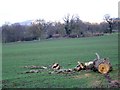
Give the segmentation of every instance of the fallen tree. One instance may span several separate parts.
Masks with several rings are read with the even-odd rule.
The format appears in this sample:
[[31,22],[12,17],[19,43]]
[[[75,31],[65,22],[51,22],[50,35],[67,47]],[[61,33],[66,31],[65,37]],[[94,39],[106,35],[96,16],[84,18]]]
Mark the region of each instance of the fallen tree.
[[100,56],[96,53],[97,58],[93,61],[93,71],[97,71],[103,74],[105,74],[111,71],[112,71],[112,66],[108,58],[104,58],[100,59]]
[[117,88],[120,87],[120,82],[117,80],[112,80],[110,77],[109,72],[112,71],[112,66],[108,58],[99,58],[101,57],[97,54],[99,53],[96,53],[96,58],[94,60],[87,62],[84,63],[79,61],[77,62],[78,64],[73,68],[65,69],[61,68],[60,64],[56,63],[51,64],[53,65],[45,66],[37,66],[33,65],[29,66],[24,66],[24,68],[32,69],[33,70],[29,70],[22,73],[22,74],[25,73],[40,73],[45,70],[48,71],[48,74],[54,74],[52,73],[58,74],[62,73],[63,74],[71,74],[76,72],[80,72],[82,70],[92,70],[96,72],[96,71],[104,75],[107,81],[108,81],[108,85],[109,87],[113,87]]
[[[42,66],[34,66],[36,65],[28,66],[24,66],[24,68],[35,69],[50,69],[58,73],[64,73],[68,72],[68,73],[76,71],[86,70],[90,70],[97,71],[100,73],[105,74],[111,71],[112,70],[112,66],[109,60],[110,59],[104,58],[101,59],[99,55],[96,53],[96,58],[93,60],[88,62],[82,63],[78,61],[78,65],[75,65],[77,66],[71,69],[62,69],[60,65],[57,63],[52,64],[54,65],[50,65],[50,67]],[[26,73],[30,72],[28,73],[35,73],[39,71],[31,70],[33,71],[27,71]]]
[[86,70],[90,70],[97,71],[103,74],[105,74],[111,71],[112,70],[112,66],[109,60],[110,59],[104,58],[101,59],[99,55],[96,53],[96,58],[92,61],[87,62],[83,63],[80,63],[78,60],[78,64],[74,69],[75,71]]

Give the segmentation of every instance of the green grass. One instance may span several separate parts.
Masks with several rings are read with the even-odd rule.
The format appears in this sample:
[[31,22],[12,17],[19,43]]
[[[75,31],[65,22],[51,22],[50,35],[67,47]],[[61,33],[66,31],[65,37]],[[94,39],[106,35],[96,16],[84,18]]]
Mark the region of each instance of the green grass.
[[[31,65],[39,65],[39,66],[43,65],[47,66],[53,64],[51,63],[58,62],[62,67],[63,68],[73,68],[77,65],[77,61],[84,62],[86,62],[92,60],[96,58],[95,53],[97,52],[101,57],[102,58],[107,57],[111,60],[110,61],[113,66],[113,71],[109,73],[113,79],[118,79],[118,77],[116,77],[118,74],[118,35],[116,34],[110,34],[112,35],[108,35],[97,37],[80,38],[72,39],[61,39],[40,41],[20,42],[11,43],[3,44],[3,58],[2,62],[3,70],[2,74],[3,76],[3,88],[54,88],[83,88],[100,87],[100,84],[102,87],[106,87],[107,82],[102,74],[91,71],[84,71],[78,72],[74,74],[50,74],[46,71],[47,72],[44,71],[40,73],[28,74],[22,74],[20,73],[29,69],[22,68],[22,66]],[[86,75],[88,74],[89,76]]]

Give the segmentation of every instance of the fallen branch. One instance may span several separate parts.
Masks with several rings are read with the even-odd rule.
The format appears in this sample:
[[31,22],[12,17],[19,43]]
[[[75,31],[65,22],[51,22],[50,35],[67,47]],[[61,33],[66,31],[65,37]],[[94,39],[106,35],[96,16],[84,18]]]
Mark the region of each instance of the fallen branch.
[[97,60],[101,59],[99,58],[101,57],[97,54],[99,53],[95,53],[97,57]]
[[52,73],[61,74],[59,73],[68,74],[76,72],[73,70],[75,69],[58,69],[60,70],[55,70],[51,72],[48,73],[50,74],[54,74]]
[[43,66],[37,66],[34,65],[30,66],[24,66],[24,68],[35,69],[47,69],[47,67]]
[[117,80],[112,80],[109,74],[107,73],[108,74],[104,74],[104,75],[107,80],[109,84],[108,83],[109,87],[110,88],[120,88],[120,82]]
[[26,71],[20,74],[31,73],[38,73],[42,71],[39,70],[28,70],[30,71]]

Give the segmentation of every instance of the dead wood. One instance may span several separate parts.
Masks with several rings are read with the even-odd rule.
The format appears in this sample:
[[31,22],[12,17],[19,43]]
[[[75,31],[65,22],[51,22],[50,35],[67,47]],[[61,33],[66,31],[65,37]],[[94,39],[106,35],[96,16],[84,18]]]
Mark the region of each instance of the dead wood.
[[[50,67],[40,66],[34,66],[36,65],[28,66],[24,66],[24,68],[35,69],[48,69],[55,70],[51,73],[55,73],[53,72],[58,73],[69,73],[77,71],[86,70],[90,70],[97,71],[103,74],[107,73],[112,70],[112,66],[109,61],[109,59],[105,58],[101,59],[98,53],[94,53],[96,54],[96,59],[95,59],[92,61],[87,62],[83,63],[82,63],[78,61],[78,64],[76,65],[77,66],[72,69],[61,69],[61,66],[57,63],[53,63],[55,64],[48,66]],[[40,71],[38,70],[31,70],[29,71],[25,72],[27,73],[36,73]]]
[[105,74],[111,71],[112,71],[112,66],[108,58],[102,58],[102,60],[98,54],[97,52],[96,54],[96,59],[93,60],[93,66],[92,70],[95,71],[97,71],[103,74]]
[[24,68],[35,69],[47,69],[47,67],[43,66],[37,66],[34,65],[30,66],[24,66]]
[[76,72],[72,69],[58,69],[60,70],[55,70],[51,72],[48,73],[50,74],[54,73],[58,74],[63,73],[64,74],[68,74]]
[[95,53],[97,57],[96,59],[99,60],[100,58],[101,57],[97,54],[99,53]]
[[89,61],[91,62],[86,62],[85,65],[86,68],[84,69],[88,70],[92,70],[93,66],[93,61]]
[[108,84],[110,88],[120,88],[120,82],[117,80],[112,80],[109,74],[108,73],[103,75],[105,76],[105,77],[109,84]]
[[24,72],[25,73],[38,73],[42,71],[39,70],[31,70]]
[[120,88],[120,82],[117,80],[113,80],[109,83],[109,87],[112,88]]
[[103,74],[107,73],[112,70],[112,66],[109,61],[108,59],[104,58],[103,59],[95,60],[94,63],[94,69],[98,71]]
[[85,64],[81,63],[78,61],[78,65],[72,70],[76,71],[85,70],[86,67]]
[[60,69],[60,65],[57,63],[55,63],[50,67],[55,70],[59,70]]

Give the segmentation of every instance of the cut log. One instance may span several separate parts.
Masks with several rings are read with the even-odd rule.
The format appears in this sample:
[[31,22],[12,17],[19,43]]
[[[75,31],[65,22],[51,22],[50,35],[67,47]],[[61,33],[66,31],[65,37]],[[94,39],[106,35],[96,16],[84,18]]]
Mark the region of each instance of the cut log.
[[78,60],[78,65],[73,69],[76,71],[85,70],[86,66],[82,63],[81,64]]
[[85,63],[86,69],[87,70],[92,70],[93,66],[93,61],[89,61],[91,62],[87,62]]
[[105,63],[103,63],[98,66],[98,71],[101,73],[105,74],[109,72],[110,68],[109,64]]
[[60,69],[60,65],[58,63],[54,63],[51,68],[55,70],[59,70]]
[[112,67],[109,61],[109,59],[108,61],[105,57],[104,59],[99,59],[98,61],[98,59],[94,61],[94,67],[93,65],[94,71],[96,70],[101,73],[104,74],[105,74],[112,70]]

